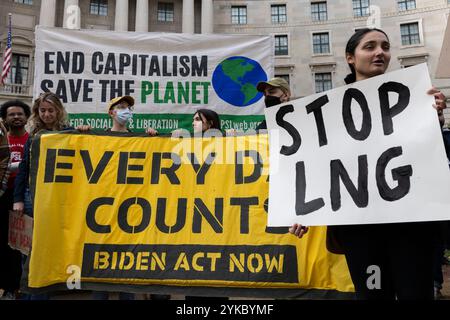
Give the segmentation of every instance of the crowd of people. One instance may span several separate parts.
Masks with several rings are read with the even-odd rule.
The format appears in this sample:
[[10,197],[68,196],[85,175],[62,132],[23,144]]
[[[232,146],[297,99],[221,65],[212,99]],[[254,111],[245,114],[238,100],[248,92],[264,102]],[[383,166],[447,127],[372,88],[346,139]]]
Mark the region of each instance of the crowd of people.
[[[410,223],[329,226],[327,233],[327,247],[331,252],[345,255],[348,266],[358,299],[376,299],[393,300],[417,299],[430,300],[439,297],[443,281],[441,266],[445,250],[450,244],[448,222],[416,222]],[[90,126],[69,127],[67,120],[67,113],[59,97],[51,92],[45,92],[38,97],[31,108],[23,102],[18,100],[8,101],[1,106],[1,117],[0,156],[4,159],[7,152],[10,159],[6,166],[4,162],[0,162],[0,170],[4,170],[6,174],[0,174],[1,181],[0,222],[0,287],[4,292],[3,297],[15,298],[18,291],[24,258],[23,254],[8,247],[8,219],[10,210],[23,214],[33,216],[33,206],[29,191],[30,149],[32,137],[44,130],[48,131],[77,130],[84,132],[91,130]],[[356,31],[347,43],[345,57],[351,72],[344,80],[348,84],[386,73],[391,58],[390,41],[387,34],[383,30],[366,28]],[[134,100],[131,96],[122,96],[111,100],[107,107],[108,114],[112,120],[112,127],[105,130],[115,132],[131,132],[127,125],[132,116]],[[279,77],[258,83],[257,90],[263,93],[266,107],[271,107],[290,100],[292,94],[288,83]],[[194,132],[203,133],[212,129],[221,130],[219,115],[210,109],[198,109],[193,116],[192,127]],[[435,97],[435,107],[442,129],[443,138],[450,166],[450,131],[444,128],[444,120],[442,110],[446,108],[445,97],[439,90],[432,88],[427,93]],[[367,286],[367,267],[371,265],[378,265],[381,271],[381,288],[374,290]],[[301,239],[308,231],[308,227],[296,223],[288,230]],[[93,292],[93,299],[108,299],[108,292]],[[120,299],[134,299],[134,295],[129,293],[119,293]],[[146,133],[152,136],[158,135],[157,129],[147,128]],[[152,299],[169,299],[171,296],[153,295]],[[268,129],[265,120],[256,129]],[[37,297],[45,300],[48,296]],[[25,129],[28,122],[29,132]]]

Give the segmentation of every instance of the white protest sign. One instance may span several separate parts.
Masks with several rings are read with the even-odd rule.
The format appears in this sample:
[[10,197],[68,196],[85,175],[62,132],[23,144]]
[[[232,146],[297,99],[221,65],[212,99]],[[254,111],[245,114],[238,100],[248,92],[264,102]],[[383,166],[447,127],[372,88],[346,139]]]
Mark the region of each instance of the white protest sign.
[[287,226],[297,223],[309,226],[386,223],[443,220],[450,220],[450,175],[437,114],[433,107],[434,97],[425,93],[432,87],[426,64],[421,64],[293,101],[285,104],[265,109],[270,139],[269,226]]

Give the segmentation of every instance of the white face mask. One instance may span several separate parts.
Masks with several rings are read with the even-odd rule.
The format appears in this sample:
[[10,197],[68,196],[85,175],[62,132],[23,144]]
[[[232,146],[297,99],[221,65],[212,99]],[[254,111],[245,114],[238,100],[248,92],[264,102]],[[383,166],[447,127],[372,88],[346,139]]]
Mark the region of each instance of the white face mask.
[[121,125],[125,125],[132,117],[133,116],[132,112],[128,109],[118,109],[116,112],[116,119]]

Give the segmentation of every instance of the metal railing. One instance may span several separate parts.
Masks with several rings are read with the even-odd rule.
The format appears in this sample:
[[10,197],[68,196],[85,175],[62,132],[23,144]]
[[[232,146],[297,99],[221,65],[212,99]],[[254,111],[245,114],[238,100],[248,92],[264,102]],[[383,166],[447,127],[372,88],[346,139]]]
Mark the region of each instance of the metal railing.
[[24,95],[27,96],[31,95],[30,89],[31,85],[15,84],[6,84],[2,86],[0,86],[0,94]]

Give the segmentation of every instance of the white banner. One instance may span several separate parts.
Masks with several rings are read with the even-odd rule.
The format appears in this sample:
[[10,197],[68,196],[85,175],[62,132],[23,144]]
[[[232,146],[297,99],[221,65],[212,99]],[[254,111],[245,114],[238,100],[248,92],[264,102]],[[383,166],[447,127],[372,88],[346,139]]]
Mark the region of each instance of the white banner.
[[[209,108],[215,110],[219,115],[240,116],[242,120],[262,120],[264,105],[263,95],[255,89],[258,82],[267,80],[273,76],[273,39],[269,36],[202,34],[124,32],[95,30],[74,30],[58,28],[36,27],[36,63],[34,87],[34,98],[44,91],[53,91],[61,97],[69,114],[76,114],[85,119],[87,114],[106,115],[108,101],[118,96],[131,95],[136,99],[135,112],[138,116],[134,120],[144,119],[185,120],[185,115],[189,115],[187,125],[191,124],[193,112],[200,108]],[[168,115],[164,117],[151,115]],[[136,125],[137,130],[143,126]]]
[[450,175],[436,110],[432,107],[434,97],[425,93],[432,87],[426,64],[404,69],[310,96],[277,106],[265,110],[271,144],[270,149],[269,226],[287,226],[298,223],[308,226],[386,223],[443,220],[450,220]]

